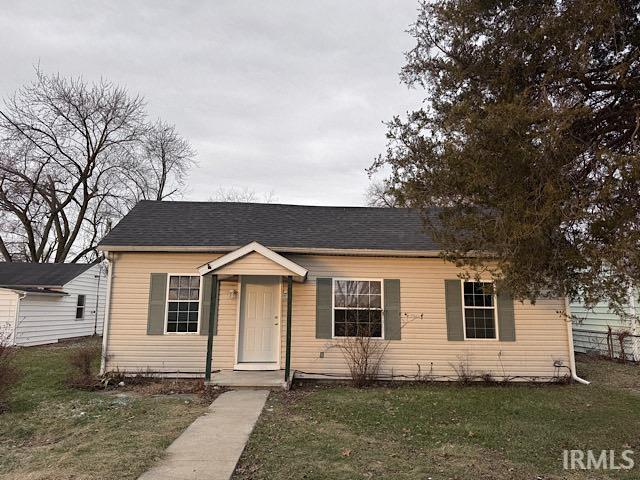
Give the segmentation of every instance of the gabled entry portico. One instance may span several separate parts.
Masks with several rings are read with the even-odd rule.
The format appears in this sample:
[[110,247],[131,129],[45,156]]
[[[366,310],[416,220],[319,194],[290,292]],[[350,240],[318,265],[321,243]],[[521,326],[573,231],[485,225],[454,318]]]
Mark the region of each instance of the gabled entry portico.
[[[247,245],[205,264],[198,268],[201,277],[211,276],[212,281],[202,283],[211,285],[211,292],[202,292],[210,296],[209,318],[202,321],[209,321],[205,375],[205,381],[211,381],[212,361],[212,353],[215,348],[214,337],[219,305],[219,284],[221,280],[237,279],[238,285],[238,309],[236,327],[235,355],[234,370],[280,370],[282,327],[282,321],[286,319],[284,380],[288,380],[290,372],[292,303],[293,282],[305,282],[307,274],[306,269],[256,242]],[[283,286],[286,282],[287,305],[283,315],[282,300]]]

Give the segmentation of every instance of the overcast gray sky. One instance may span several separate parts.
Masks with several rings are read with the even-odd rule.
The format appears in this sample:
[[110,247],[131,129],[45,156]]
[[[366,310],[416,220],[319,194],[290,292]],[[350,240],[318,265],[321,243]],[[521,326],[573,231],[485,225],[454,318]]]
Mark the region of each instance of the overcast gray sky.
[[420,104],[422,93],[402,86],[397,75],[403,63],[403,53],[413,45],[405,31],[416,18],[417,0],[281,1],[248,0],[172,1],[1,1],[0,19],[0,96],[5,97],[34,77],[33,66],[38,63],[45,72],[84,76],[87,80],[106,78],[146,97],[150,114],[173,123],[197,150],[199,165],[190,175],[186,200],[207,200],[218,187],[250,188],[258,192],[273,192],[280,203],[335,205],[362,205],[368,180],[365,170],[385,146],[383,122]]

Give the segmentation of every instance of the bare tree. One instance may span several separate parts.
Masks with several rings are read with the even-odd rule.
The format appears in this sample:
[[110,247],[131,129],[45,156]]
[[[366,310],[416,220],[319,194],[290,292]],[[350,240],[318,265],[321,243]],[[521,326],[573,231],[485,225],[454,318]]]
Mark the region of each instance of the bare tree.
[[275,203],[277,200],[273,191],[268,192],[263,194],[259,194],[254,190],[247,187],[240,188],[236,187],[221,187],[210,197],[209,201],[228,202],[253,203]]
[[136,201],[141,200],[162,200],[176,196],[184,189],[189,169],[195,165],[195,153],[188,141],[178,134],[175,127],[161,120],[157,120],[154,124],[149,125],[142,140],[142,153],[138,167],[128,173],[131,180],[131,199]]
[[366,205],[370,207],[387,208],[396,208],[405,206],[390,190],[388,186],[385,182],[378,182],[372,181],[366,190],[365,197]]
[[[96,243],[112,222],[120,218],[138,198],[167,197],[168,178],[177,170],[174,165],[156,178],[148,174],[150,165],[158,165],[158,160],[152,161],[150,134],[159,124],[149,127],[145,121],[144,100],[139,96],[132,96],[123,88],[106,81],[90,84],[79,78],[68,79],[57,75],[46,75],[37,68],[35,81],[19,89],[0,110],[0,251],[5,261],[60,262],[94,258]],[[140,171],[146,171],[148,180],[145,184],[135,183]]]

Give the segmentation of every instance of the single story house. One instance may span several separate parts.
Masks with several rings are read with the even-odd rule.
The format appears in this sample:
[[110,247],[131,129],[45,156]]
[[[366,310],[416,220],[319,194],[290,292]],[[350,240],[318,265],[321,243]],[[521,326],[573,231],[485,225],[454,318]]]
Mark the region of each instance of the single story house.
[[544,381],[575,374],[571,326],[560,313],[567,307],[563,298],[541,299],[534,304],[516,302],[505,292],[495,292],[487,282],[462,281],[459,268],[439,257],[438,245],[424,232],[421,216],[415,210],[354,207],[331,207],[241,203],[140,201],[101,242],[98,247],[110,262],[102,370],[134,373],[144,371],[170,376],[209,376],[210,371],[253,370],[279,370],[286,379],[293,370],[297,376],[348,377],[348,365],[339,344],[363,329],[386,346],[379,375],[385,378],[408,379],[422,378],[454,379],[464,373],[490,374],[497,379]]
[[102,334],[105,309],[106,287],[106,276],[105,267],[99,264],[23,263],[0,263],[0,339],[12,345],[27,346],[55,343],[63,339]]
[[640,362],[640,329],[637,306],[640,293],[637,289],[630,289],[624,309],[624,314],[619,314],[611,310],[606,303],[600,303],[591,308],[586,307],[579,299],[571,303],[571,310],[573,318],[573,334],[575,350],[580,353],[611,356],[629,361]]

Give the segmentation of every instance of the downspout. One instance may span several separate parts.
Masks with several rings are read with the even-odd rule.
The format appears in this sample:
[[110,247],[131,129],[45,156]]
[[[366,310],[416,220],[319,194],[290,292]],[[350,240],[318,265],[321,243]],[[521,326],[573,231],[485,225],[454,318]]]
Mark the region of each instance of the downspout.
[[640,340],[638,337],[638,320],[637,314],[636,299],[635,295],[636,293],[634,288],[630,286],[629,293],[629,308],[632,324],[632,345],[634,361],[639,362],[640,360]]
[[565,295],[565,310],[567,317],[566,323],[567,325],[567,330],[569,350],[569,357],[571,376],[572,380],[585,385],[589,385],[590,382],[579,377],[576,372],[576,367],[574,350],[573,337],[570,304],[568,299]]
[[16,306],[16,311],[14,320],[13,333],[12,344],[17,346],[17,338],[19,321],[20,305],[22,300],[27,296],[27,292],[19,292],[21,293],[16,292],[17,299]]
[[99,302],[100,288],[101,274],[101,270],[102,266],[100,264],[99,267],[98,275],[95,275],[94,278],[97,277],[96,301],[95,306],[94,330],[94,336],[97,335],[97,329],[99,310]]
[[105,260],[107,267],[107,287],[105,303],[105,309],[103,325],[103,336],[101,360],[100,375],[104,375],[106,368],[107,353],[109,328],[111,296],[113,272],[115,262],[110,259],[110,252],[105,251]]

